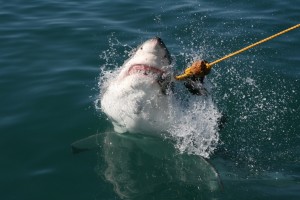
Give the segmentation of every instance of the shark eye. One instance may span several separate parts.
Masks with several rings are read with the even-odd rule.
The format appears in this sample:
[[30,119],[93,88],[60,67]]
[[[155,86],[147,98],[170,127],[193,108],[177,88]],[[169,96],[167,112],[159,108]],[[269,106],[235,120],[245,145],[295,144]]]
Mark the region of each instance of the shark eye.
[[140,47],[141,50],[143,50],[143,47]]

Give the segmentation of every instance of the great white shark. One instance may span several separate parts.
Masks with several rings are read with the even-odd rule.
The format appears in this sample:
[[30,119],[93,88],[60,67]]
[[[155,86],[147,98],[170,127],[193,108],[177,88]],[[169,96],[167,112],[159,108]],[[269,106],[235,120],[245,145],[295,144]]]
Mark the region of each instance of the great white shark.
[[113,123],[115,131],[119,133],[129,132],[134,133],[160,133],[166,131],[169,127],[170,123],[169,110],[169,99],[167,94],[172,81],[173,73],[170,54],[164,42],[160,38],[156,37],[146,41],[138,47],[131,57],[126,61],[121,68],[120,73],[110,82],[108,86],[102,94],[101,101],[101,109]]

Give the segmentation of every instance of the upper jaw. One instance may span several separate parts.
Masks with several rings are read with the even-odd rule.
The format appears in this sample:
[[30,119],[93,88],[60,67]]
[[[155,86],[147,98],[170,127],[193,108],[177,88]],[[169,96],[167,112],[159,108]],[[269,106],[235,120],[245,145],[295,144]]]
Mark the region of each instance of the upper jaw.
[[166,72],[167,71],[165,71],[154,66],[152,66],[141,64],[134,64],[129,68],[127,72],[127,76],[134,74],[138,74],[142,75],[147,76],[159,77]]

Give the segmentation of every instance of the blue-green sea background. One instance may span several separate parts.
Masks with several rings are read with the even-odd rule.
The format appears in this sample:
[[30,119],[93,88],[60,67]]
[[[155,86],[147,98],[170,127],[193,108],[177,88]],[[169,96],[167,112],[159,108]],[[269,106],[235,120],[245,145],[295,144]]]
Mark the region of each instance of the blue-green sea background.
[[[176,176],[186,169],[185,160],[191,159],[187,151],[181,155],[173,146],[159,149],[162,145],[157,145],[156,151],[170,151],[174,157],[180,156],[181,168],[172,169],[172,158],[157,159],[146,152],[135,153],[140,149],[133,145],[120,144],[115,140],[115,149],[109,156],[104,147],[73,156],[70,146],[72,142],[97,133],[103,134],[112,131],[112,125],[95,105],[100,91],[98,83],[102,67],[114,69],[120,66],[128,56],[128,52],[145,40],[155,36],[161,36],[175,60],[175,65],[179,72],[195,59],[200,58],[212,61],[300,22],[300,3],[295,0],[242,1],[232,0],[208,1],[173,1],[169,0],[155,1],[52,1],[32,0],[24,1],[12,0],[1,3],[0,12],[0,149],[0,199],[7,200],[18,199],[118,199],[122,198],[135,199],[300,199],[300,29],[288,33],[253,49],[216,65],[208,77],[213,86],[212,96],[219,109],[226,117],[226,123],[219,132],[220,138],[216,151],[210,156],[209,161],[220,174],[222,185],[221,191],[202,190],[199,186],[183,182],[176,182]],[[120,173],[115,175],[115,181],[124,180],[114,185],[102,174],[115,163]],[[118,189],[127,187],[133,193],[126,196],[120,195]],[[112,157],[119,152],[119,157]]]

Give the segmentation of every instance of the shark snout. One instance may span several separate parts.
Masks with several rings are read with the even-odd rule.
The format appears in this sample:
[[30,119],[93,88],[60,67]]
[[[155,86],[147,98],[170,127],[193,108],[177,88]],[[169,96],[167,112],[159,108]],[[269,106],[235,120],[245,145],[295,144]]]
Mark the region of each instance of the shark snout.
[[171,64],[172,61],[171,56],[165,44],[161,38],[157,36],[153,38],[152,41],[156,44],[154,45],[158,45],[160,49],[162,49],[164,53],[163,58],[166,59],[167,59],[169,65],[170,64]]
[[155,37],[151,40],[154,40],[152,41],[164,48],[166,48],[166,46],[162,40],[161,38],[156,36],[157,37]]

